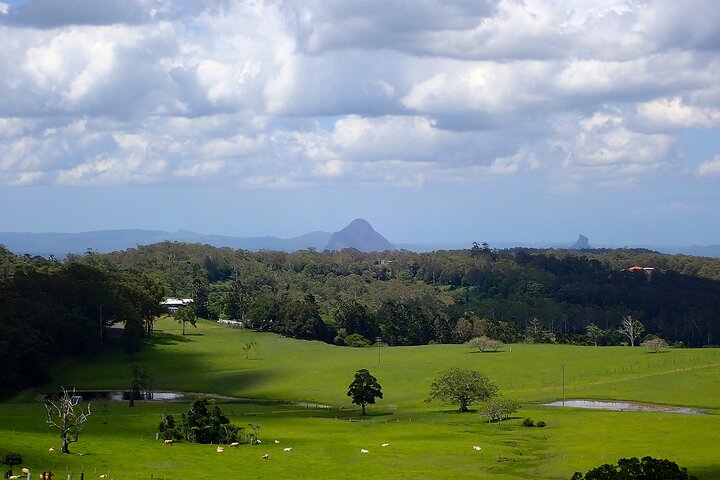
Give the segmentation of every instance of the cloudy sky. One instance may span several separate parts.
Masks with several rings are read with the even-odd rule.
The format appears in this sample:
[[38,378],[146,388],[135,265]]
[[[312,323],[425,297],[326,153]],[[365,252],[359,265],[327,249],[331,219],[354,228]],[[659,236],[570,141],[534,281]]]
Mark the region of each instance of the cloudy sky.
[[117,228],[184,229],[210,234],[295,236],[314,230],[334,231],[360,216],[394,242],[516,241],[521,242],[572,241],[582,232],[595,244],[633,245],[720,244],[720,11],[715,0],[245,0],[3,0],[0,9],[0,231],[67,232]]

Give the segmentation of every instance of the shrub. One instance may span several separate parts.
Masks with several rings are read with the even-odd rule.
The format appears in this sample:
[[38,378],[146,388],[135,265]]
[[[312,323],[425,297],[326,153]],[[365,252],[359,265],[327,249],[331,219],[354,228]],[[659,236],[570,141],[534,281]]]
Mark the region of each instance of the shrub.
[[20,465],[23,461],[22,457],[19,453],[13,452],[8,452],[0,458],[0,463],[1,463],[10,467],[9,472],[12,476],[12,467],[16,465]]
[[656,337],[648,339],[641,343],[641,346],[646,348],[652,352],[657,353],[662,350],[668,348],[668,344],[665,340],[661,338]]
[[211,406],[211,401],[203,397],[198,397],[193,401],[187,414],[182,414],[178,422],[172,415],[165,415],[159,425],[160,435],[163,439],[186,440],[195,443],[229,443],[238,440],[244,429],[233,424],[224,416],[218,406]]
[[365,337],[358,333],[354,333],[354,334],[347,336],[345,340],[348,346],[352,347],[361,348],[370,347],[371,345],[369,341]]
[[522,425],[526,427],[531,427],[535,426],[535,425],[534,421],[530,418],[526,418],[522,421]]
[[674,462],[664,459],[657,459],[647,456],[640,460],[635,457],[629,459],[623,458],[617,461],[617,466],[613,464],[605,464],[590,470],[584,475],[576,471],[571,480],[646,480],[650,479],[679,480],[696,480],[696,477],[687,474],[687,468],[681,468]]
[[513,400],[502,397],[492,397],[484,403],[481,409],[481,413],[489,419],[489,422],[494,421],[498,422],[498,426],[501,421],[508,418],[512,414],[520,409],[520,404]]
[[546,423],[543,421],[538,421],[535,426],[541,428],[546,426]]
[[492,339],[486,336],[482,336],[473,338],[466,343],[472,348],[478,348],[482,352],[489,350],[497,351],[505,345],[501,341]]

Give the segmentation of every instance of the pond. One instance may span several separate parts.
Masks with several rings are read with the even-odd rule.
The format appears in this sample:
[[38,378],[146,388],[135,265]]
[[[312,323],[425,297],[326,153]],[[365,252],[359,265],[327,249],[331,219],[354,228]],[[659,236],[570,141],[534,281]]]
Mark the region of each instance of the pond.
[[574,399],[570,400],[561,400],[543,404],[546,406],[554,406],[578,408],[591,409],[598,409],[618,411],[675,413],[684,414],[705,414],[704,410],[695,408],[634,402],[606,401]]
[[[75,397],[80,397],[81,401],[130,401],[130,391],[76,391],[74,394]],[[187,398],[189,394],[178,392],[157,391],[159,392],[142,392],[139,400],[159,401],[176,400],[181,400]],[[58,392],[60,395],[62,392]]]

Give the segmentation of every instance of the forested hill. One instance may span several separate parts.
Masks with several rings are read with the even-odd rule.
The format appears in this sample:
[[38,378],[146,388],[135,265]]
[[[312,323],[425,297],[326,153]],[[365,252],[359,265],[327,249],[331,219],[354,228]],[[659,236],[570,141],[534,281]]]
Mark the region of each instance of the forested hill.
[[[418,254],[406,251],[363,253],[350,249],[334,252],[319,252],[312,249],[288,253],[263,251],[252,252],[194,244],[162,243],[105,255],[91,254],[73,259],[111,271],[145,272],[163,285],[168,295],[196,297],[200,315],[211,317],[240,318],[254,323],[256,327],[302,338],[321,338],[331,342],[337,335],[372,341],[378,337],[391,344],[414,344],[459,342],[479,333],[489,333],[506,341],[525,340],[530,330],[535,341],[581,342],[590,323],[605,331],[600,343],[616,344],[622,341],[616,330],[623,316],[630,315],[644,323],[646,332],[697,347],[720,342],[720,259],[661,254],[650,251],[625,249],[600,251],[544,250],[492,250],[488,247]],[[635,265],[654,270],[627,271]]]
[[[203,245],[166,242],[109,254],[90,253],[63,261],[16,255],[0,247],[0,395],[48,380],[51,363],[92,354],[104,348],[108,341],[121,342],[128,355],[140,349],[145,336],[152,335],[155,318],[163,311],[159,301],[168,296],[194,298],[193,313],[200,317],[238,319],[255,328],[303,339],[318,339],[340,345],[367,346],[379,339],[390,345],[414,345],[432,343],[460,343],[481,335],[507,342],[518,341],[616,345],[629,340],[617,331],[622,318],[631,316],[644,324],[646,334],[657,335],[677,345],[698,346],[720,343],[720,259],[663,255],[644,250],[580,251],[493,250],[477,245],[471,249],[417,254],[405,251],[362,253],[353,249],[321,253],[310,248],[292,253],[236,250]],[[114,341],[110,330],[120,333]]]
[[[51,367],[74,358],[94,355],[112,341],[121,343],[127,353],[134,353],[141,348],[144,335],[152,332],[153,319],[164,310],[159,303],[163,298],[165,288],[152,280],[149,276],[129,271],[120,273],[94,267],[83,262],[60,262],[39,257],[16,256],[0,245],[0,396],[49,380]],[[115,324],[124,328],[112,329]],[[112,331],[119,333],[114,339]]]

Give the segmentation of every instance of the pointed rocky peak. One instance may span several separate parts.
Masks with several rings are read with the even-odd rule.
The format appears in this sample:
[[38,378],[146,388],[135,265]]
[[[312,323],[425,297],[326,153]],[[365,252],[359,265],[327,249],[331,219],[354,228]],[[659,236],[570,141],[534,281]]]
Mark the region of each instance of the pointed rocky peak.
[[338,251],[346,248],[354,248],[360,251],[367,252],[394,250],[396,249],[390,242],[377,232],[373,228],[366,220],[359,218],[354,220],[344,228],[331,236],[324,250]]
[[580,250],[586,250],[591,248],[589,243],[589,239],[585,236],[581,234],[580,234],[577,240],[573,246],[570,248]]

